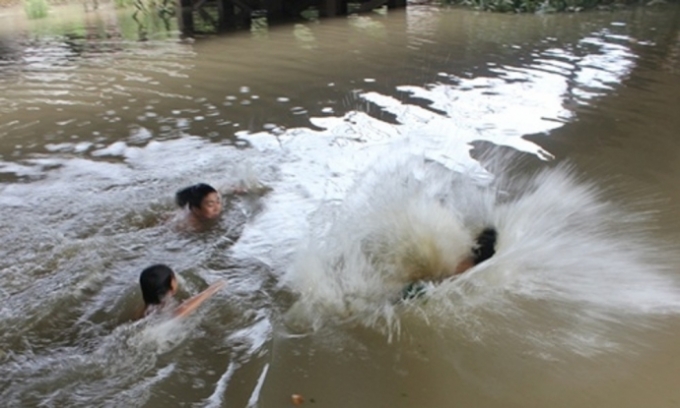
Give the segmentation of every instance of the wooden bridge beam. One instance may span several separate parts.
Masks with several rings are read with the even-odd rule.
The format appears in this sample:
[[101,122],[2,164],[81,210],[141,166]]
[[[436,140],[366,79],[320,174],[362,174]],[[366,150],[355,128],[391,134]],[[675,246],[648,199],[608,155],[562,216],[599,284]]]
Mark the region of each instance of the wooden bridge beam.
[[347,15],[347,0],[321,0],[319,3],[319,14],[323,17],[328,17],[343,16]]
[[[207,0],[198,0],[194,5],[195,0],[177,0],[179,29],[186,35],[191,35],[194,31],[194,11],[198,12],[202,18],[214,24],[217,31],[223,31],[238,24],[237,18],[243,18],[245,25],[249,26],[251,15],[255,6],[266,8],[268,17],[274,17],[287,11],[284,5],[285,0],[259,0],[255,2],[248,0],[215,0],[219,17],[215,22],[202,7]],[[348,0],[317,0],[318,9],[321,17],[331,17],[347,14]],[[363,3],[358,11],[365,12],[387,4],[388,8],[405,7],[408,0],[370,0]],[[297,4],[310,4],[314,1],[305,1]],[[299,0],[288,0],[288,4]],[[236,10],[240,11],[237,16]]]
[[193,0],[177,0],[178,19],[178,23],[180,31],[185,34],[189,35],[194,32],[193,15]]

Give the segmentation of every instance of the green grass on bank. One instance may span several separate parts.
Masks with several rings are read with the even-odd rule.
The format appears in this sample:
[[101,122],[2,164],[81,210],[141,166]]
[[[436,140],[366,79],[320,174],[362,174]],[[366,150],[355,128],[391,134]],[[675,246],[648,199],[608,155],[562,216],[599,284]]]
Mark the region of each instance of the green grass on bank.
[[24,9],[26,14],[29,19],[38,19],[46,17],[48,14],[48,5],[47,0],[23,0]]

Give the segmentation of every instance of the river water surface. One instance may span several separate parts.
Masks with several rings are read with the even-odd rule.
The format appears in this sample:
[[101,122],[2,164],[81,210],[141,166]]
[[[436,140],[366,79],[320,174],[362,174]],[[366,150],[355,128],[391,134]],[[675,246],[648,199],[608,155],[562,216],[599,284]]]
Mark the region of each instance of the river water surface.
[[[501,15],[425,6],[344,18],[271,26],[260,24],[250,31],[186,41],[159,22],[139,29],[126,12],[100,11],[59,14],[34,24],[7,12],[0,16],[0,347],[0,399],[5,407],[290,407],[290,394],[301,393],[309,407],[680,407],[680,279],[677,237],[680,232],[680,7],[670,5],[564,15]],[[143,267],[162,261],[179,273],[182,299],[219,278],[229,285],[186,321],[132,320],[142,301],[136,281]],[[429,285],[423,298],[398,300],[411,263],[435,269],[468,245],[471,232],[490,223],[500,230],[496,256],[459,278]],[[224,191],[225,215],[218,224],[197,233],[176,228],[175,190],[203,180]],[[236,185],[250,189],[244,196],[229,193]]]

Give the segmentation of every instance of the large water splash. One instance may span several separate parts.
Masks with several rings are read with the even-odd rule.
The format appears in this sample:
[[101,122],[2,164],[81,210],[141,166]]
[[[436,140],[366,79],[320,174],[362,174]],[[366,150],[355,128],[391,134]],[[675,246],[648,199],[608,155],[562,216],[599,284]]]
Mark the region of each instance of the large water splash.
[[[446,335],[473,340],[498,335],[527,344],[538,354],[566,349],[583,355],[622,346],[613,332],[625,326],[634,330],[644,328],[647,318],[680,311],[679,283],[669,274],[670,256],[652,237],[645,216],[605,199],[602,190],[590,182],[581,180],[569,166],[559,165],[529,173],[512,170],[512,159],[496,157],[485,162],[494,175],[493,179],[453,171],[437,163],[420,158],[385,160],[365,173],[342,203],[330,205],[314,214],[312,236],[283,281],[300,296],[287,315],[290,324],[318,328],[330,322],[351,322],[384,330],[393,335],[405,325],[424,321]],[[474,237],[487,225],[498,230],[496,255],[459,276],[446,275],[471,249]],[[418,299],[400,300],[401,288],[418,278],[428,281],[426,294]]]

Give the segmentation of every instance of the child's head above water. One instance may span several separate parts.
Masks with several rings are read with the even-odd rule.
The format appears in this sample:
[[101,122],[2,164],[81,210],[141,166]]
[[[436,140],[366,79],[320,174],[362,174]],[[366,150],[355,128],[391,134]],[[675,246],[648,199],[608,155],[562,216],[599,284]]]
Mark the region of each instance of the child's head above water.
[[177,280],[172,269],[162,263],[145,268],[140,275],[140,284],[144,301],[147,307],[151,305],[156,305],[161,304],[168,295],[173,296],[177,290]]
[[219,194],[212,186],[203,183],[199,183],[183,189],[176,193],[176,203],[181,207],[188,206],[193,215],[200,219],[208,220],[217,218],[221,214],[222,208],[221,199]]
[[[166,299],[173,296],[177,291],[178,284],[174,273],[170,267],[162,264],[158,264],[145,268],[140,275],[140,284],[144,301],[145,302],[144,315],[157,310],[164,308]],[[174,317],[182,317],[191,313],[206,300],[211,297],[227,283],[219,279],[202,292],[185,301],[174,309],[173,314]]]

